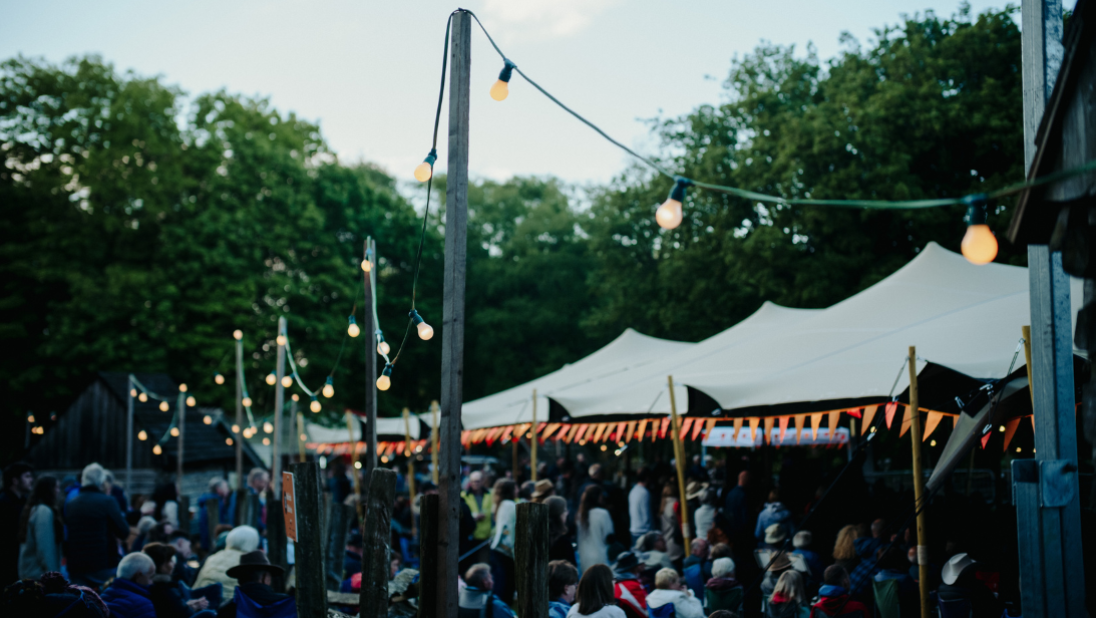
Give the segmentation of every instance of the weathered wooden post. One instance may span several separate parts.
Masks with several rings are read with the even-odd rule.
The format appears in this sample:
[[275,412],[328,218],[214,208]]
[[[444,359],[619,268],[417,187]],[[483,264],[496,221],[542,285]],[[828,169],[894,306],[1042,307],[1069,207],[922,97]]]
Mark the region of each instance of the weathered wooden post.
[[[234,334],[236,362],[235,426],[238,430],[233,437],[235,449],[235,462],[237,501],[238,509],[244,494],[246,484],[243,474],[243,434],[244,422],[242,401],[243,395],[243,356],[242,331],[236,330]],[[236,523],[246,523],[241,520]]]
[[435,494],[423,495],[420,510],[419,571],[420,592],[418,618],[432,618],[436,616],[437,604],[437,583],[439,555],[437,537],[440,523],[438,519],[439,509],[439,496]]
[[[271,563],[280,566],[288,571],[287,556],[287,540],[286,536],[284,506],[281,501],[281,493],[279,490],[278,497],[269,496],[267,502],[267,519],[266,524],[268,548],[267,553]],[[276,592],[284,592],[285,586],[285,575],[275,575],[272,586]],[[280,476],[276,481],[272,481],[271,485],[281,484]]]
[[685,463],[685,450],[682,443],[680,420],[676,410],[676,401],[673,380],[672,376],[668,376],[669,396],[671,406],[672,428],[672,439],[676,465],[682,522],[683,546],[688,549],[691,537],[688,512],[684,471]]
[[[125,464],[126,468],[125,485],[126,492],[132,496],[133,492],[132,464],[133,450],[134,399],[136,394],[133,375],[129,374],[127,378],[126,394],[127,404],[126,431],[126,443]],[[27,423],[27,427],[30,428],[30,423]]]
[[220,516],[219,499],[215,498],[211,498],[204,503],[201,507],[205,509],[207,516],[207,531],[211,546],[205,549],[212,551],[216,543],[216,529],[220,523],[219,516]]
[[[919,582],[921,613],[922,618],[929,618],[931,610],[929,602],[929,588],[930,584],[928,551],[926,533],[926,518],[927,504],[923,504],[924,486],[924,477],[922,473],[922,433],[920,421],[916,347],[909,346],[909,411],[911,422],[912,464],[915,505],[919,509],[916,516],[917,550],[920,577]],[[831,434],[836,429],[830,428]]]
[[363,260],[372,260],[373,265],[369,271],[363,270],[364,304],[364,315],[362,328],[366,341],[365,368],[365,420],[362,437],[367,451],[363,466],[366,485],[371,481],[371,471],[375,469],[378,463],[376,434],[377,412],[377,393],[376,384],[377,376],[376,325],[373,314],[374,292],[374,283],[371,271],[377,268],[378,263],[372,237],[367,237],[364,242],[363,251]]
[[[184,459],[185,455],[184,450],[185,426],[186,405],[185,400],[186,384],[180,384],[176,407],[177,413],[177,422],[176,426],[178,430],[177,447],[177,481],[180,493],[183,489],[184,465]],[[184,521],[184,515],[189,518],[189,513],[179,513],[180,523]]]
[[353,508],[340,502],[332,501],[329,509],[328,530],[328,543],[325,557],[326,569],[326,582],[328,590],[338,591],[342,582],[343,574],[342,558],[345,550],[350,524],[353,517]]
[[284,388],[281,383],[285,375],[285,366],[287,322],[285,317],[280,317],[278,321],[278,334],[276,338],[277,347],[275,392],[272,451],[272,479],[273,495],[277,498],[281,499],[282,467],[281,456],[282,442],[285,431],[283,424],[284,406]]
[[327,618],[327,607],[324,562],[324,545],[322,513],[322,484],[318,462],[292,463],[296,517],[297,539],[294,544],[297,615],[302,618]]
[[548,506],[544,504],[530,503],[517,504],[517,517],[515,543],[515,560],[517,599],[516,612],[522,618],[548,618],[549,599],[548,594],[548,557],[549,545]]
[[440,474],[438,520],[438,571],[433,583],[437,591],[435,616],[449,618],[458,614],[458,561],[459,555],[461,419],[463,366],[467,224],[468,156],[470,79],[470,37],[472,22],[470,13],[459,9],[452,14],[452,34],[450,49],[449,129],[445,226],[444,288],[442,338]]
[[396,475],[394,471],[382,468],[375,468],[372,472],[368,485],[368,500],[363,535],[362,576],[360,594],[360,618],[388,618],[388,588],[390,561],[391,513],[395,499]]

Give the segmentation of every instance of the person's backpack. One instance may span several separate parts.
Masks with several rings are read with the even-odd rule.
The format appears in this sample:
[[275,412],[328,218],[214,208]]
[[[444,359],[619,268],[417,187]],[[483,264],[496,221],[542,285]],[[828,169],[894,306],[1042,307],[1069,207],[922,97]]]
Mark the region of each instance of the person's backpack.
[[656,608],[652,607],[648,604],[648,610],[649,618],[676,618],[676,611],[673,603],[667,603]]

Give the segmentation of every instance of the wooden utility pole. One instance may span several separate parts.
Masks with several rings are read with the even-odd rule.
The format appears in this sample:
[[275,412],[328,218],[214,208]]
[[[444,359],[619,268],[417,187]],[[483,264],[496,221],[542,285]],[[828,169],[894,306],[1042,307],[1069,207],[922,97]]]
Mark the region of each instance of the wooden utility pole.
[[677,476],[679,488],[680,508],[682,520],[681,524],[683,536],[683,547],[688,549],[691,536],[688,521],[688,507],[686,497],[686,491],[684,469],[684,449],[681,439],[681,433],[680,420],[676,410],[676,400],[672,375],[668,376],[669,394],[671,406],[672,424],[671,422]]
[[420,511],[421,535],[419,545],[420,557],[420,592],[418,618],[432,617],[437,606],[436,595],[439,587],[437,577],[439,560],[438,554],[437,534],[441,524],[438,520],[439,496],[435,494],[423,496]]
[[439,503],[437,543],[438,547],[437,576],[432,584],[436,586],[436,609],[433,615],[440,618],[456,616],[458,612],[458,561],[459,555],[461,419],[464,337],[466,252],[467,248],[467,213],[470,76],[470,37],[472,22],[470,12],[458,10],[452,14],[452,36],[450,45],[449,132],[447,170],[447,192],[445,222],[445,244],[441,390],[441,425]]
[[396,472],[382,468],[377,468],[372,471],[368,489],[368,503],[363,533],[362,575],[360,593],[360,618],[387,618],[389,601],[388,588],[390,561],[391,513],[395,498]]
[[537,391],[535,388],[533,390],[531,440],[530,439],[531,480],[536,483],[537,479]]
[[[177,428],[179,433],[177,441],[177,483],[181,492],[183,487],[184,467],[184,453],[185,421],[186,407],[185,398],[186,396],[184,391],[180,390],[177,395]],[[189,513],[179,513],[179,520],[181,524],[184,519],[189,517]]]
[[295,542],[295,565],[297,616],[301,618],[327,618],[325,575],[323,524],[321,503],[323,496],[320,468],[317,462],[292,464],[295,505],[297,538]]
[[[240,430],[233,436],[235,448],[237,505],[242,505],[242,501],[246,494],[242,493],[245,489],[245,482],[243,474],[243,437],[244,421],[242,400],[243,394],[243,347],[242,338],[235,340],[236,364],[235,425]],[[238,524],[247,522],[237,522]]]
[[909,411],[911,422],[910,433],[911,437],[913,478],[915,505],[918,510],[916,517],[917,541],[917,554],[919,570],[921,617],[926,618],[930,617],[929,590],[930,583],[929,561],[926,532],[926,516],[927,504],[923,504],[924,488],[924,478],[922,472],[922,436],[919,407],[917,365],[916,348],[910,345],[908,363],[910,384],[909,389]]
[[517,603],[516,608],[518,616],[522,618],[548,618],[549,601],[548,591],[549,510],[547,504],[527,503],[517,504],[516,517],[515,560]]
[[276,343],[277,347],[275,392],[274,411],[274,432],[272,444],[272,486],[275,498],[281,498],[282,469],[281,454],[282,442],[285,431],[283,426],[284,390],[282,380],[285,375],[285,366],[287,322],[285,317],[279,317]]
[[364,305],[362,331],[366,341],[365,360],[365,417],[363,439],[367,450],[364,465],[364,478],[368,487],[371,473],[376,467],[378,462],[376,433],[377,413],[377,395],[376,382],[377,378],[376,325],[373,314],[374,294],[373,271],[379,266],[372,237],[367,237],[364,242],[363,251],[363,259],[371,259],[373,266],[370,272],[363,271]]
[[439,480],[439,461],[438,456],[439,434],[439,419],[438,421],[439,405],[436,400],[431,402],[432,427],[431,438],[431,443],[432,477],[433,482],[437,487]]
[[[134,415],[134,396],[133,392],[135,388],[133,375],[129,374],[127,378],[126,396],[127,400],[126,441],[126,446],[125,463],[126,467],[125,484],[125,491],[131,495],[134,493],[132,482],[133,435]],[[31,426],[28,422],[27,427]]]

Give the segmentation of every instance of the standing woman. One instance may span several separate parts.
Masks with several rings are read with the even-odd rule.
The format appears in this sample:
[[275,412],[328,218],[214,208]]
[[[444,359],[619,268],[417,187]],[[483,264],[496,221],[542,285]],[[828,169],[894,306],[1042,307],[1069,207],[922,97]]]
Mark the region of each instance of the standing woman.
[[495,535],[491,545],[491,556],[492,578],[494,582],[493,591],[505,604],[513,603],[516,583],[515,578],[514,545],[516,522],[516,485],[513,480],[501,479],[495,483],[492,493],[492,501],[494,509]]
[[666,553],[674,564],[680,564],[685,555],[681,530],[681,516],[676,487],[672,482],[668,482],[663,487],[660,511],[660,524],[663,538],[666,544]]
[[568,512],[566,499],[558,496],[551,496],[546,499],[546,503],[549,509],[549,561],[563,560],[574,565],[576,561],[573,541],[568,529],[567,520]]
[[61,567],[61,545],[63,537],[63,529],[60,514],[56,506],[59,498],[59,486],[56,478],[48,475],[42,475],[36,481],[30,497],[22,512],[19,531],[20,548],[18,570],[20,579],[39,579],[45,572],[59,572]]
[[[576,521],[578,532],[577,544],[578,548],[579,568],[583,572],[597,564],[609,565],[607,536],[615,534],[610,513],[603,507],[604,493],[600,485],[592,484],[587,486],[582,495]],[[610,584],[610,597],[612,593]]]
[[[612,570],[604,564],[595,564],[586,569],[579,582],[575,602],[567,613],[567,618],[626,618],[624,610],[617,606],[614,594],[613,577]],[[588,494],[584,491],[583,498]]]

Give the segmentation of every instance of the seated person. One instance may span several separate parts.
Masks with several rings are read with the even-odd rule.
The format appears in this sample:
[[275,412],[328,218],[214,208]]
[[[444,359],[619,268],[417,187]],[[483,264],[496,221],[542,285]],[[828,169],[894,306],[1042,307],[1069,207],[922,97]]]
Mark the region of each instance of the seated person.
[[648,607],[653,610],[669,603],[673,604],[677,618],[705,618],[703,605],[683,583],[675,570],[663,568],[656,573],[655,581],[656,589],[647,596]]
[[566,618],[568,612],[575,599],[578,581],[577,569],[570,563],[564,560],[549,561],[548,570],[549,618]]
[[260,613],[267,618],[297,618],[297,609],[294,597],[275,592],[271,586],[274,574],[282,574],[283,570],[280,566],[272,565],[264,552],[258,550],[241,555],[238,564],[227,570],[227,575],[238,582],[232,600],[217,612],[217,618],[236,618],[239,606],[247,607],[246,615],[251,616]]
[[891,580],[897,581],[899,602],[903,614],[910,612],[916,613],[920,601],[918,584],[910,577],[907,569],[908,561],[896,545],[888,551],[885,546],[878,550],[876,561],[880,570],[874,575],[874,582],[883,582]]
[[999,617],[1003,611],[1003,603],[977,578],[978,563],[965,553],[958,553],[946,562],[942,570],[942,583],[937,590],[937,595],[941,605],[951,601],[969,601],[973,618]]
[[720,557],[714,561],[712,570],[713,576],[705,583],[705,596],[706,604],[709,610],[721,610],[737,611],[740,607],[744,592],[743,588],[736,578],[736,565],[731,557]]
[[458,618],[515,618],[515,614],[505,602],[493,593],[494,582],[491,571],[491,565],[484,563],[478,563],[469,568],[464,577],[466,585],[459,593],[459,601]]
[[832,618],[836,616],[847,616],[861,618],[870,618],[870,613],[865,605],[849,598],[850,577],[847,571],[842,566],[835,564],[830,566],[824,571],[823,584],[819,589],[820,600],[811,607],[810,618]]
[[617,556],[616,562],[612,565],[614,584],[614,597],[617,603],[624,611],[628,618],[647,618],[647,591],[639,580],[638,573],[642,566],[637,556],[632,552],[623,552]]
[[172,574],[176,566],[176,554],[173,546],[155,542],[146,544],[142,551],[152,559],[157,569],[151,587],[151,598],[158,618],[188,618],[192,616],[213,616],[214,612],[199,613],[210,607],[210,602],[204,597],[191,599],[190,591],[183,582],[172,579]]
[[806,563],[810,571],[811,578],[815,581],[821,581],[824,569],[822,560],[818,553],[810,549],[813,540],[813,536],[811,532],[806,530],[801,530],[793,536],[793,544],[795,548],[793,553],[803,555]]
[[231,596],[231,592],[237,585],[237,581],[227,573],[230,569],[240,563],[242,556],[259,548],[260,540],[258,531],[250,526],[239,526],[228,533],[225,549],[208,556],[198,573],[194,583],[194,587],[203,587],[218,583],[222,584],[225,594],[222,603],[227,603]]
[[193,556],[191,540],[185,532],[180,530],[172,533],[170,537],[170,545],[175,548],[177,561],[175,570],[172,575],[175,580],[184,582],[187,586],[192,586],[197,576],[197,569],[187,563],[197,557]]
[[111,584],[100,596],[110,610],[111,618],[156,618],[157,614],[151,599],[150,587],[155,571],[155,564],[149,556],[143,553],[132,553],[122,558],[118,565],[115,578]]

